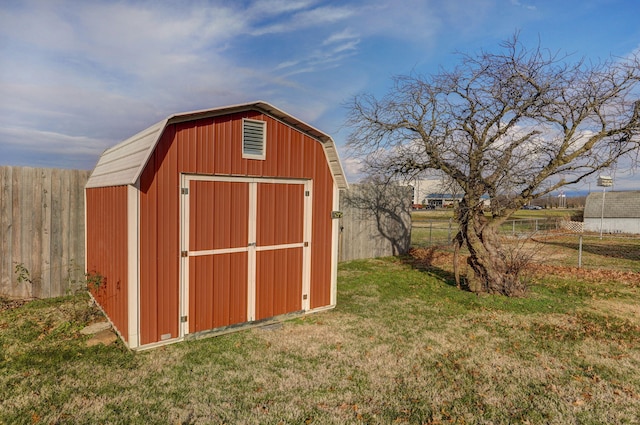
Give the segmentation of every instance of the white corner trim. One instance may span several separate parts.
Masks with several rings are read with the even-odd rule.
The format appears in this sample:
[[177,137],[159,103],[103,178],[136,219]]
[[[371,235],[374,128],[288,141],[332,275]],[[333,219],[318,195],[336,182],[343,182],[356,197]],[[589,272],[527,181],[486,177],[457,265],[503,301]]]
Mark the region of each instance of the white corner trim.
[[[330,305],[335,306],[337,302],[337,269],[339,258],[339,249],[340,227],[340,219],[332,219],[332,234],[331,273],[331,282]],[[334,181],[333,190],[333,211],[339,210],[339,199],[340,191],[337,184]]]
[[128,322],[128,327],[127,331],[129,348],[134,349],[139,346],[139,242],[139,191],[134,185],[127,185],[127,239],[128,265],[127,270]]

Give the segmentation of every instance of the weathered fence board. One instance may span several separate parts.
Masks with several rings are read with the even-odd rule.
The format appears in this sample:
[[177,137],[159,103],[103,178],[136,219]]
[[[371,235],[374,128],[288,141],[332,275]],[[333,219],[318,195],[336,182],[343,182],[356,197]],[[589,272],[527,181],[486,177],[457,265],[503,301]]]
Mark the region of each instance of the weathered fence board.
[[410,247],[411,239],[411,218],[412,194],[409,188],[392,185],[370,184],[352,184],[348,190],[341,193],[340,206],[343,216],[340,220],[341,232],[340,237],[339,260],[343,261],[405,254]]
[[[67,170],[2,166],[0,172],[0,294],[13,297],[38,297],[43,298],[63,295],[83,281],[84,273],[84,187],[90,172],[82,170]],[[16,274],[16,266],[23,272]]]

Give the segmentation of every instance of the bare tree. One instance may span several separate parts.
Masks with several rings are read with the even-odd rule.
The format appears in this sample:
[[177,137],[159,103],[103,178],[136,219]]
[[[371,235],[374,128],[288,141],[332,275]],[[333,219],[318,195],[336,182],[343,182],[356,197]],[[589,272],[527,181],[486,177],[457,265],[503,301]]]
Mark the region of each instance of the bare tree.
[[[533,199],[543,196],[565,185],[579,182],[615,164],[622,158],[637,156],[640,140],[640,102],[638,94],[640,78],[640,60],[638,56],[595,63],[585,61],[571,62],[570,58],[538,47],[530,49],[520,43],[517,35],[501,44],[498,53],[460,54],[460,64],[451,71],[444,70],[427,77],[415,75],[396,77],[393,90],[381,100],[369,95],[356,96],[350,106],[348,125],[353,129],[348,144],[353,151],[364,157],[368,168],[375,173],[395,175],[412,175],[431,169],[445,173],[462,188],[464,195],[455,212],[461,229],[456,238],[457,248],[466,247],[469,252],[468,264],[474,272],[468,287],[474,291],[518,296],[524,289],[519,278],[519,268],[512,265],[498,235],[498,227],[517,210]],[[481,196],[503,200],[492,207],[491,215],[484,214]]]

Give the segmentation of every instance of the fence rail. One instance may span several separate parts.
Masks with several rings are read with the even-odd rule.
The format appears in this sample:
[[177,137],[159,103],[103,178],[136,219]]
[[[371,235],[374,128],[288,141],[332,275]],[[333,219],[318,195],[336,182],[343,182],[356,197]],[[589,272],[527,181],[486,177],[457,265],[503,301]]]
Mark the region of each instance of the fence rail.
[[0,171],[0,295],[15,297],[39,297],[43,298],[63,295],[84,279],[84,187],[90,171],[1,166]]

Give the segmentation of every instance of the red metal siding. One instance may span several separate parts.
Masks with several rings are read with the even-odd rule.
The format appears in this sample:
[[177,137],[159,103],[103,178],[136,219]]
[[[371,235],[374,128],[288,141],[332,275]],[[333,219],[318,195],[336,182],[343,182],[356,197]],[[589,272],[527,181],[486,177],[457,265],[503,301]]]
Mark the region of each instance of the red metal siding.
[[302,277],[302,248],[283,249],[257,252],[256,259],[256,320],[267,318],[279,315],[298,311],[302,309],[301,305],[302,289],[301,285]]
[[248,239],[248,187],[247,183],[233,182],[192,181],[190,185],[190,193],[191,193],[189,250],[194,251],[246,247]]
[[87,256],[86,260],[87,272],[95,277],[103,276],[98,288],[90,288],[94,297],[106,313],[120,333],[125,341],[128,341],[128,259],[127,236],[127,186],[122,186],[86,189],[86,218]]
[[[333,181],[321,143],[270,117],[255,111],[226,116],[170,125],[165,131],[141,178],[141,313],[141,344],[158,341],[161,335],[177,336],[179,312],[179,210],[180,206],[179,173],[309,179],[313,179],[313,231],[311,268],[311,308],[329,305],[331,284],[331,211],[333,203]],[[242,159],[242,117],[267,121],[266,160]]]
[[[333,179],[323,154],[322,152],[315,156],[315,171],[313,207],[313,226],[312,230],[313,250],[311,265],[311,276],[310,305],[312,309],[329,305],[331,293],[331,263],[332,241],[332,225],[331,212],[333,208]],[[321,183],[316,185],[316,181]]]
[[191,257],[189,270],[190,290],[189,311],[190,309],[189,331],[192,333],[245,322],[247,321],[247,252]]
[[140,217],[141,224],[140,235],[140,339],[141,345],[178,337],[179,307],[179,261],[180,257],[179,244],[179,175],[175,165],[177,161],[177,153],[170,143],[173,129],[169,128],[165,132],[141,176]]

